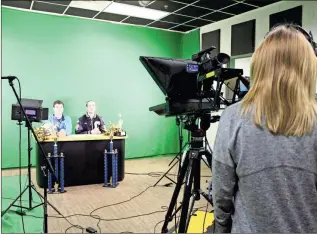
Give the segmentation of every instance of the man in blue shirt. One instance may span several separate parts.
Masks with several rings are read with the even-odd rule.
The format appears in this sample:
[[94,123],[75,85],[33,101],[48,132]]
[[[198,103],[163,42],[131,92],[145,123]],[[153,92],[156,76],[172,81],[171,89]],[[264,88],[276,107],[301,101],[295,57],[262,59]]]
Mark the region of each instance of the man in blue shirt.
[[59,137],[71,135],[72,131],[72,122],[70,117],[68,116],[63,115],[64,107],[64,105],[62,101],[58,100],[53,103],[53,110],[54,114],[48,118],[48,121],[55,125],[55,128],[57,136]]

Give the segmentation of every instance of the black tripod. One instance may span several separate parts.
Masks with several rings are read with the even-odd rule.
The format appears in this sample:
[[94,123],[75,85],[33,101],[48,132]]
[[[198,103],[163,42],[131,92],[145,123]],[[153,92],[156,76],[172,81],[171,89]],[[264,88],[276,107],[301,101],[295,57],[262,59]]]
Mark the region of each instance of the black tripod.
[[[2,216],[12,207],[10,206],[21,208],[16,212],[21,215],[25,215],[25,212],[21,210],[23,209],[32,210],[44,204],[42,203],[38,204],[35,206],[34,207],[32,203],[33,199],[32,188],[37,194],[37,195],[43,199],[45,198],[36,190],[36,189],[32,182],[31,175],[31,166],[32,168],[31,159],[31,152],[33,148],[31,146],[31,134],[30,134],[32,126],[32,118],[30,121],[31,126],[28,126],[28,125],[27,121],[25,125],[28,129],[28,184],[24,190],[22,192],[10,205],[6,210],[2,212]],[[13,204],[27,191],[28,191],[28,195],[29,197],[28,201],[29,203],[28,207],[26,207]],[[61,215],[61,214],[52,204],[47,201],[47,202],[57,213]]]
[[[10,77],[2,77],[2,79],[8,79],[10,84],[19,104],[21,112],[20,115],[23,114],[23,117],[26,123],[26,127],[28,128],[28,185],[19,195],[9,206],[6,210],[1,213],[1,218],[12,206],[20,208],[17,213],[21,215],[24,215],[22,208],[26,209],[31,210],[39,206],[43,205],[44,209],[44,233],[48,233],[48,224],[47,220],[48,216],[47,211],[47,204],[49,204],[57,213],[61,215],[61,213],[52,205],[47,201],[47,186],[44,182],[44,196],[41,195],[36,189],[31,180],[31,149],[32,151],[31,142],[31,137],[30,132],[32,132],[35,139],[45,160],[44,159],[45,165],[40,167],[43,173],[45,178],[47,177],[49,171],[53,176],[57,181],[57,179],[51,164],[47,158],[43,148],[39,142],[37,137],[32,127],[32,123],[27,116],[16,91],[13,84],[13,80],[17,78],[12,76]],[[29,198],[29,207],[19,206],[15,205],[16,201],[28,190]],[[35,206],[32,206],[32,189],[43,199],[43,203],[41,203]],[[19,123],[21,124],[22,119]]]
[[[182,154],[184,149],[188,144],[187,142],[183,147],[183,131],[181,117],[176,117],[176,123],[178,127],[179,131],[179,144],[180,150],[177,154],[169,164],[168,166],[170,167],[160,178],[154,185],[153,187],[155,187],[164,177],[166,178],[175,184],[176,184],[176,182],[168,176],[168,173],[175,167],[178,162],[179,164],[178,174],[180,171],[181,166],[181,162]],[[173,161],[177,160],[176,161],[176,162]],[[172,166],[170,165],[173,164]]]
[[[179,225],[178,229],[178,233],[186,233],[188,228],[189,223],[192,213],[195,201],[200,200],[200,194],[212,205],[212,199],[209,198],[207,194],[203,192],[200,188],[201,161],[202,156],[204,155],[211,160],[212,156],[210,152],[206,151],[203,145],[203,140],[206,135],[205,131],[200,129],[196,129],[191,131],[192,140],[190,143],[190,148],[186,155],[178,177],[176,186],[167,212],[165,218],[162,228],[162,233],[167,233],[168,229],[167,227],[169,222],[172,221],[177,212],[181,209],[181,213]],[[176,203],[183,182],[185,178],[185,184],[183,200],[181,205],[175,210],[174,214],[172,213]]]

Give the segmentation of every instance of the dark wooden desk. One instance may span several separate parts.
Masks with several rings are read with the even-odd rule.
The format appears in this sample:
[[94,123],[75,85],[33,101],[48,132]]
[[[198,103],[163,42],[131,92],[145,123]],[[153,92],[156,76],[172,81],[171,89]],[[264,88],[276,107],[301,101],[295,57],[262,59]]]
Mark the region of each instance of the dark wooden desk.
[[[65,157],[64,165],[65,181],[65,187],[72,186],[94,184],[99,184],[104,182],[104,152],[106,148],[109,152],[110,140],[109,136],[99,135],[89,135],[80,134],[58,138],[58,154],[63,153]],[[118,149],[118,181],[123,181],[125,174],[125,141],[126,137],[113,137],[113,149]],[[37,159],[36,169],[37,185],[43,188],[45,182],[47,186],[47,180],[45,179],[41,170],[41,166],[44,165],[44,160],[41,152],[37,144],[36,161]],[[50,153],[53,155],[54,138],[50,138],[40,142],[46,154]],[[111,167],[111,163],[108,163],[109,167],[108,170],[110,177],[112,172]],[[51,164],[54,168],[54,163]]]

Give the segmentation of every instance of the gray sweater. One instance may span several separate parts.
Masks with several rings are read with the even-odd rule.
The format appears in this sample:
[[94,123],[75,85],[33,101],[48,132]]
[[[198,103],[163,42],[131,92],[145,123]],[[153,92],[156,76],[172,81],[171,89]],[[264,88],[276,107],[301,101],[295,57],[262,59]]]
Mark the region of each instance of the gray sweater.
[[240,104],[235,104],[226,109],[221,116],[214,148],[212,171],[212,190],[214,206],[215,220],[214,231],[219,232],[252,233],[256,232],[269,233],[298,232],[317,233],[317,127],[312,134],[302,137],[273,136],[265,127],[262,131],[253,124],[251,115],[244,117],[240,115]]

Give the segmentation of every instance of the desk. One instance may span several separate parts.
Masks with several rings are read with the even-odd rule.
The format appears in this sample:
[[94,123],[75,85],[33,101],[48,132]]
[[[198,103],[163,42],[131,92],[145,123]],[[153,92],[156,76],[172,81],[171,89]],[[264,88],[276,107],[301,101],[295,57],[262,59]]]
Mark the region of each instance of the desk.
[[[64,165],[65,179],[65,187],[81,185],[96,184],[103,183],[104,173],[104,152],[106,148],[109,152],[110,138],[111,137],[102,135],[93,135],[80,134],[76,135],[72,135],[65,137],[59,137],[57,142],[58,148],[58,154],[63,153],[65,157]],[[125,141],[126,137],[113,137],[113,149],[118,149],[118,181],[122,181],[124,179],[125,157]],[[47,180],[45,179],[41,170],[41,166],[44,165],[44,160],[38,145],[37,144],[36,161],[37,159],[36,169],[37,185],[43,188],[45,182],[47,185]],[[40,142],[46,154],[50,153],[53,154],[54,139],[51,137]],[[109,163],[109,174],[111,175],[112,172],[111,167],[111,163]],[[54,163],[51,164],[54,168]]]

